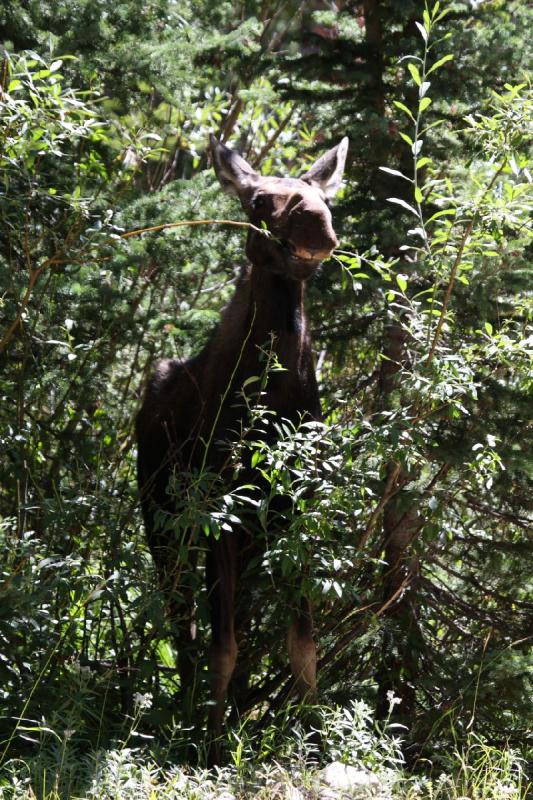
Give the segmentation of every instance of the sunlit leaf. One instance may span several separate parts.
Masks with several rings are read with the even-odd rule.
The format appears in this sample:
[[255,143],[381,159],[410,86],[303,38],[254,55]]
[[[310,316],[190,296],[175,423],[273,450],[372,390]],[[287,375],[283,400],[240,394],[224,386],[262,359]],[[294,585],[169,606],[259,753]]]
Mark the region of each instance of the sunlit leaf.
[[408,283],[407,280],[407,276],[403,274],[397,274],[396,277],[396,281],[401,291],[404,292],[406,291]]
[[415,23],[421,35],[425,42],[427,42],[428,38],[428,33],[423,25],[418,21],[415,22]]
[[410,119],[414,122],[414,117],[412,113],[408,107],[403,103],[395,100],[394,105],[404,112],[404,113],[408,115]]
[[400,137],[410,146],[414,145],[413,144],[413,140],[406,134],[402,132],[399,132]]
[[419,217],[417,210],[401,198],[387,198],[387,201],[401,206],[412,213],[416,216]]
[[407,67],[413,79],[417,86],[420,86],[422,81],[421,80],[420,73],[416,65],[412,63],[408,63]]
[[386,167],[380,167],[379,169],[382,171],[393,175],[404,179],[411,182],[413,180],[407,176],[400,171],[398,170]]
[[450,61],[454,58],[454,54],[448,54],[443,57],[433,64],[426,74],[428,76],[433,72],[438,69],[446,63]]

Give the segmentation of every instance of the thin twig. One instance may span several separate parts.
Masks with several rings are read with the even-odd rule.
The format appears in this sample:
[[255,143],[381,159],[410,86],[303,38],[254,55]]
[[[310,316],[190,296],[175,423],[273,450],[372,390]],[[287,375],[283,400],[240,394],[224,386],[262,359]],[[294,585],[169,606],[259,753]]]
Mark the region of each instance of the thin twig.
[[296,105],[293,105],[281,122],[273,135],[264,145],[260,152],[252,162],[253,169],[256,169],[260,166],[263,160],[268,154],[283,131],[287,126],[296,110]]
[[237,221],[225,219],[204,219],[200,220],[187,220],[157,225],[130,231],[120,234],[119,238],[126,239],[149,232],[157,232],[170,229],[189,226],[214,225],[225,225],[252,229],[268,237],[271,233],[263,228],[259,228],[251,223],[241,221]]
[[357,552],[361,552],[364,548],[376,524],[380,514],[389,500],[396,492],[395,486],[401,470],[401,465],[397,462],[388,475],[382,497],[372,513],[358,545]]

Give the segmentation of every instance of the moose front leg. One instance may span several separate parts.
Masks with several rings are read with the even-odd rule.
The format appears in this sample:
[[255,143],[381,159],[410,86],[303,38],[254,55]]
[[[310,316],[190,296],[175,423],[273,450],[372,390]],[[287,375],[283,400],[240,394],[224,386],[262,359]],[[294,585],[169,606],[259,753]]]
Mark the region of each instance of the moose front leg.
[[211,542],[211,546],[207,558],[206,570],[207,588],[211,610],[212,639],[209,654],[209,674],[212,702],[208,719],[208,728],[211,739],[209,746],[208,759],[210,766],[220,763],[220,738],[226,707],[229,684],[235,668],[238,650],[235,635],[235,594],[237,563],[235,535],[229,534]]
[[316,668],[317,664],[316,647],[313,635],[313,623],[310,603],[307,598],[301,598],[293,617],[293,621],[288,631],[287,642],[290,665],[294,679],[294,685],[301,700],[313,704],[316,700]]

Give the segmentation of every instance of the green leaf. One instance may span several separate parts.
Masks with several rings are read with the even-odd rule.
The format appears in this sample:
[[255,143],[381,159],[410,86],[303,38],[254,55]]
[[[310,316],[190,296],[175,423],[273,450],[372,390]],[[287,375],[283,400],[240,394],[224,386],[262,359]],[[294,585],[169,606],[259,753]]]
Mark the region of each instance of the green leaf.
[[431,98],[430,98],[426,96],[421,99],[419,109],[421,113],[425,111],[431,104],[432,102]]
[[[436,17],[435,22],[439,22],[440,21],[446,16],[450,13],[451,9],[450,8],[446,8],[442,10],[440,14]],[[445,38],[449,38],[448,35],[447,37],[443,37]]]
[[484,327],[486,331],[489,336],[492,336],[493,332],[493,327],[491,323],[489,322],[485,322],[484,325]]
[[[408,235],[417,235],[421,237],[422,239],[427,240],[427,236],[425,230],[421,227],[417,227],[407,231]],[[430,291],[432,290],[428,290],[426,291]]]
[[420,86],[422,82],[418,68],[414,64],[410,63],[408,63],[408,69],[413,79],[417,86]]
[[433,72],[454,58],[454,54],[447,54],[432,65],[432,67],[427,71],[426,75],[429,76]]
[[412,183],[412,179],[402,173],[401,171],[394,169],[386,167],[379,167],[380,170],[386,172],[395,176],[400,177]]
[[421,136],[425,135],[428,131],[443,124],[444,124],[444,120],[436,120],[436,121],[424,127],[422,131],[421,130],[419,136]]
[[253,468],[259,463],[264,460],[264,456],[260,451],[256,450],[253,454],[252,456],[251,463],[252,468]]
[[437,219],[443,216],[455,216],[457,210],[450,208],[449,209],[445,209],[438,212],[432,215],[428,221],[428,223]]
[[395,106],[405,112],[413,122],[415,121],[412,113],[408,107],[403,103],[397,100],[393,101]]
[[415,189],[415,199],[417,203],[422,203],[423,199],[423,195],[421,189],[417,186]]
[[405,292],[407,288],[407,276],[403,274],[397,274],[396,277],[396,281],[399,287],[402,292]]
[[393,203],[397,204],[401,206],[412,213],[418,218],[419,216],[418,211],[401,198],[396,198],[390,197],[392,198],[387,198],[387,201]]
[[431,20],[428,12],[426,8],[423,13],[423,17],[424,25],[429,34],[431,27]]
[[417,27],[421,34],[421,35],[425,42],[427,42],[428,38],[428,33],[425,28],[420,22],[416,21],[415,23]]
[[10,93],[16,90],[22,85],[22,81],[18,80],[19,79],[15,79],[11,81],[10,82],[8,86],[8,93]]
[[402,132],[399,132],[400,137],[410,146],[412,147],[413,145],[413,140],[406,134]]
[[432,159],[426,156],[425,156],[421,158],[416,162],[416,168],[419,169],[432,162]]

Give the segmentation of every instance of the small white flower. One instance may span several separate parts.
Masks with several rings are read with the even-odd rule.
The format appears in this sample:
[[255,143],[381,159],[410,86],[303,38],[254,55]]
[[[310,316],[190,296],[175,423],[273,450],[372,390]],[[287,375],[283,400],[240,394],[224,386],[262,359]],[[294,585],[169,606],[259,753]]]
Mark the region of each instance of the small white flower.
[[506,798],[513,798],[518,797],[517,787],[511,784],[503,784],[498,781],[496,785],[497,796],[503,800]]
[[133,697],[135,709],[136,713],[138,713],[151,708],[152,704],[152,693],[144,693],[136,692]]
[[394,694],[393,690],[389,690],[387,693],[387,698],[389,705],[389,711],[391,711],[394,707],[402,702],[400,698],[394,695]]

